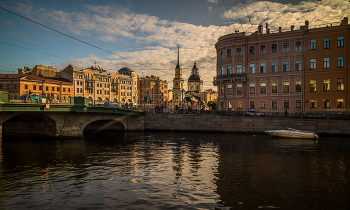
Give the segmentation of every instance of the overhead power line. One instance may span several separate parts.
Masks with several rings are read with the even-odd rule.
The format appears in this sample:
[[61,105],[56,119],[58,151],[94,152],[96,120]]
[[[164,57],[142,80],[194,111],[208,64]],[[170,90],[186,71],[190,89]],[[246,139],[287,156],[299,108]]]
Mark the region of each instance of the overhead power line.
[[[53,31],[62,35],[80,42],[84,44],[88,45],[92,47],[108,53],[116,56],[123,59],[130,61],[139,65],[144,66],[151,70],[154,70],[161,71],[161,70],[153,68],[152,67],[139,62],[133,60],[117,54],[99,47],[89,43],[81,40],[72,36],[66,34],[57,30],[40,23],[25,17],[21,15],[6,9],[2,7],[0,7],[0,9],[1,9],[15,15],[27,20],[31,22],[39,25],[43,27]],[[165,72],[163,72],[169,74],[171,73]]]

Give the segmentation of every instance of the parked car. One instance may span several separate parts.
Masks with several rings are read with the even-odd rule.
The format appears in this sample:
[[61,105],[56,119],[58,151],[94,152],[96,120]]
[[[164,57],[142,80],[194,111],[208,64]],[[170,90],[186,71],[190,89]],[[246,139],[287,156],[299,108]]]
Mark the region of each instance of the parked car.
[[35,101],[38,102],[42,102],[42,98],[39,97],[35,95],[31,95],[33,96],[30,96],[29,100]]
[[247,110],[246,113],[247,116],[254,116],[254,113],[256,113],[256,116],[265,116],[265,114],[257,111],[255,110]]
[[116,107],[116,104],[112,102],[106,102],[105,101],[104,106],[109,107]]

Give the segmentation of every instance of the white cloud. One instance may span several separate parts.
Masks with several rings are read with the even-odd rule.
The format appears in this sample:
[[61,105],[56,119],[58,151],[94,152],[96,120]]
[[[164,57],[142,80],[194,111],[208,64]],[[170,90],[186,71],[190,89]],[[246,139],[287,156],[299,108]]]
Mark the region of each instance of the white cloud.
[[[213,88],[212,81],[216,71],[216,57],[215,44],[219,37],[228,33],[232,33],[236,30],[244,31],[248,34],[257,30],[257,25],[268,23],[270,28],[275,29],[279,27],[288,28],[293,24],[297,29],[306,20],[310,20],[310,27],[316,27],[328,25],[335,22],[339,23],[342,16],[349,16],[349,2],[338,0],[324,0],[322,1],[305,1],[295,5],[264,1],[257,1],[246,5],[253,27],[249,23],[246,11],[242,4],[238,4],[238,16],[243,21],[241,26],[238,19],[236,8],[230,8],[223,16],[232,18],[235,22],[228,26],[202,26],[166,20],[162,20],[157,17],[145,14],[136,14],[127,9],[110,6],[103,6],[95,7],[87,5],[89,9],[101,15],[91,13],[71,12],[56,10],[39,9],[34,12],[33,7],[20,4],[17,11],[24,11],[35,19],[48,24],[54,28],[77,35],[84,41],[84,36],[97,36],[98,39],[109,43],[121,40],[130,40],[134,47],[148,45],[157,45],[157,47],[143,47],[139,50],[131,52],[117,52],[117,54],[133,60],[133,62],[112,55],[105,58],[99,58],[92,56],[77,61],[77,65],[84,62],[89,63],[96,60],[102,68],[109,69],[109,71],[116,71],[126,65],[134,69],[139,76],[155,75],[169,82],[173,79],[177,56],[176,44],[180,44],[180,62],[183,69],[183,77],[187,80],[194,62],[197,62],[200,74],[205,82],[205,88]],[[217,0],[206,0],[211,3],[218,3]],[[140,66],[135,62],[145,64]]]
[[218,0],[207,0],[207,2],[212,3],[218,3]]

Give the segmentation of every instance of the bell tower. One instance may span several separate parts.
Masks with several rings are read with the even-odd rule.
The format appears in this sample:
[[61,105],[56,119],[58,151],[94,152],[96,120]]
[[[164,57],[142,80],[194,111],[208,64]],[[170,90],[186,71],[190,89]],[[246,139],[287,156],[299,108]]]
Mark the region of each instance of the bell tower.
[[182,77],[182,71],[179,60],[179,46],[178,44],[178,49],[177,64],[175,70],[175,77],[173,80],[173,107],[175,110],[176,106],[180,107],[182,105],[180,104],[183,98],[184,90],[183,88],[184,80]]

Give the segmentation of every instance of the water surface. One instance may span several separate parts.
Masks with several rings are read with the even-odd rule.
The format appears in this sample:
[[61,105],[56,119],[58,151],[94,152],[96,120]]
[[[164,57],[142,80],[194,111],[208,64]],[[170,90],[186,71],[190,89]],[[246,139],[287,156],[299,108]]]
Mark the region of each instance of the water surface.
[[312,140],[300,140],[272,138],[266,135],[203,133],[147,132],[141,133],[114,133],[86,137],[84,140],[51,140],[23,139],[10,142],[3,142],[0,148],[0,209],[7,209],[134,209],[247,209],[270,208],[293,209],[350,209],[350,188],[349,184],[350,172],[350,138],[332,137],[321,137],[316,143]]

